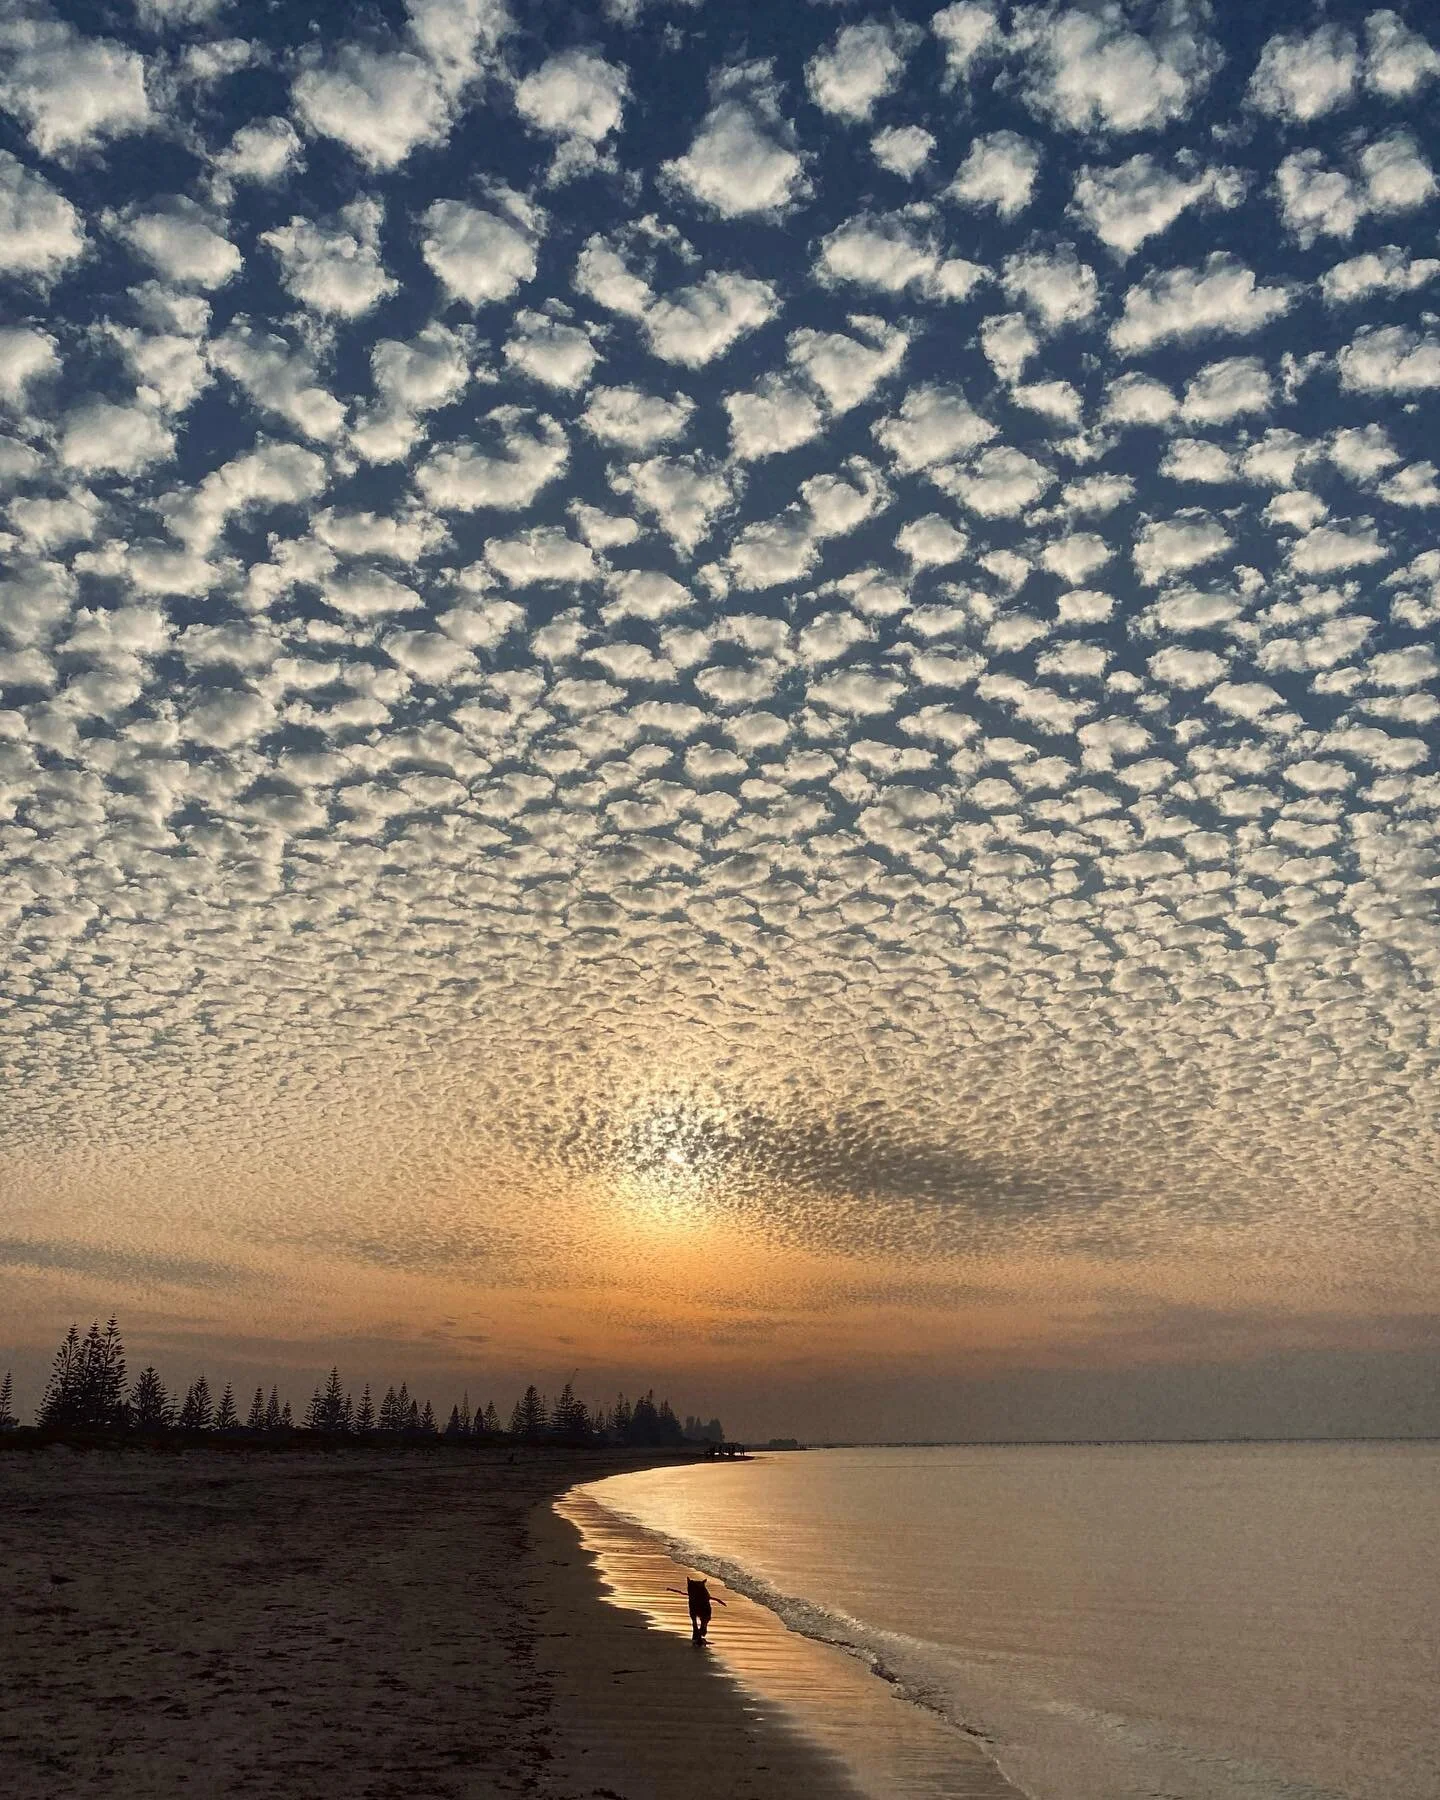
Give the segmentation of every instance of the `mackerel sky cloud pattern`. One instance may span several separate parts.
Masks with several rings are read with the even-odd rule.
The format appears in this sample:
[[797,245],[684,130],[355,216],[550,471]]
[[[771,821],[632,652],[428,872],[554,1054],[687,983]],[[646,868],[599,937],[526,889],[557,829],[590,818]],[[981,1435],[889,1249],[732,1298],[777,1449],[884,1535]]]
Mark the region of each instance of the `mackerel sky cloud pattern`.
[[791,1242],[909,1257],[995,1240],[1125,1255],[1220,1224],[1416,1234],[1435,1189],[1440,500],[1431,416],[1440,399],[1440,50],[1422,9],[1171,4],[743,7],[625,0],[578,10],[445,0],[328,11],[147,0],[135,7],[11,5],[0,28],[0,548],[0,889],[4,1177],[37,1240],[166,1220],[172,1240],[297,1241],[363,1264],[382,1238],[414,1265],[583,1266],[583,1206],[671,1155],[712,1212]]

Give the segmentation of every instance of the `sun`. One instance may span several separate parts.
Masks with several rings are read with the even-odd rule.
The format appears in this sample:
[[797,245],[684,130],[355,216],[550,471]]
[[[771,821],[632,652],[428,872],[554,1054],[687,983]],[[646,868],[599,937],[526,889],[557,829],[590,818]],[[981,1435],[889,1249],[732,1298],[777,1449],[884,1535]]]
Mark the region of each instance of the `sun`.
[[651,1224],[676,1228],[694,1228],[708,1221],[724,1176],[727,1117],[722,1107],[701,1104],[690,1096],[663,1094],[646,1096],[629,1110],[618,1134],[612,1160],[620,1198],[628,1210]]

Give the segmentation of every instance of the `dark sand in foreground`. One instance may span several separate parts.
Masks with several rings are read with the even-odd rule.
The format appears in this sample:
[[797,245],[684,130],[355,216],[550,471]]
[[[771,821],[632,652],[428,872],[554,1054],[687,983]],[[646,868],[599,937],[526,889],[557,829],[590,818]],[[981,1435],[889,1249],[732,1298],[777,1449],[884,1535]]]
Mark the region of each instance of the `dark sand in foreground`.
[[740,1694],[682,1639],[648,1630],[640,1617],[600,1604],[598,1579],[573,1530],[551,1514],[548,1501],[573,1483],[641,1465],[634,1459],[579,1453],[320,1454],[78,1452],[54,1449],[0,1455],[0,1791],[10,1800],[166,1800],[179,1795],[295,1800],[444,1800],[517,1795],[572,1800],[840,1800],[853,1792],[841,1766],[778,1724],[757,1719]]

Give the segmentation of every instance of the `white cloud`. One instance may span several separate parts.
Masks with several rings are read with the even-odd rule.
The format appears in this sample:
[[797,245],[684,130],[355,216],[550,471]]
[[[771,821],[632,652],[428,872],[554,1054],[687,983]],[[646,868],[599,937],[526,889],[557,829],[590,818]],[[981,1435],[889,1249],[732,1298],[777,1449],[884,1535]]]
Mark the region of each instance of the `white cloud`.
[[543,213],[507,191],[496,194],[502,211],[482,210],[452,199],[433,202],[423,216],[422,257],[450,296],[474,307],[508,299],[521,284],[533,278],[537,265],[537,242],[545,222]]
[[1099,285],[1093,268],[1080,262],[1069,245],[1050,252],[1037,251],[1009,256],[1003,266],[1002,286],[1008,297],[1023,301],[1048,332],[1089,319],[1098,305]]
[[1368,392],[1418,392],[1440,387],[1440,338],[1415,333],[1399,326],[1362,328],[1337,357],[1342,387]]
[[939,514],[931,513],[913,520],[903,527],[894,540],[898,549],[917,567],[937,567],[954,563],[964,557],[969,541],[968,536]]
[[312,133],[337,139],[373,171],[396,168],[420,145],[443,143],[451,124],[451,106],[426,58],[408,52],[380,53],[353,43],[342,45],[330,66],[303,71],[294,83],[293,98],[297,115]]
[[1386,9],[1370,13],[1366,22],[1367,37],[1366,82],[1372,91],[1391,101],[1408,100],[1423,83],[1440,75],[1440,53],[1422,36],[1411,31],[1394,11]]
[[1440,258],[1413,258],[1398,246],[1388,245],[1333,266],[1319,280],[1326,302],[1333,305],[1352,304],[1381,291],[1404,292],[1413,291],[1440,276]]
[[29,170],[8,152],[0,149],[0,270],[21,277],[33,277],[46,284],[84,254],[86,239],[77,209],[40,175]]
[[1186,10],[1178,7],[1161,16],[1166,22],[1148,39],[1124,27],[1117,9],[1102,12],[1034,10],[1017,18],[1014,42],[1029,54],[1031,79],[1025,96],[1033,110],[1074,131],[1125,132],[1154,129],[1186,116],[1222,61],[1217,45],[1192,30]]
[[1112,328],[1110,338],[1114,347],[1127,355],[1144,351],[1159,343],[1210,333],[1248,335],[1288,310],[1293,297],[1289,288],[1257,286],[1253,271],[1223,252],[1214,252],[1202,268],[1178,268],[1155,273],[1127,291],[1123,316]]
[[602,442],[640,451],[650,449],[684,435],[694,410],[694,402],[681,393],[669,398],[648,394],[632,387],[598,387],[592,392],[580,422],[587,431]]
[[1350,532],[1339,526],[1318,526],[1297,539],[1291,547],[1290,562],[1297,573],[1308,575],[1331,574],[1347,568],[1367,565],[1384,559],[1387,552],[1372,528],[1364,527]]
[[1126,258],[1150,238],[1166,230],[1185,210],[1204,203],[1232,209],[1244,194],[1244,177],[1237,170],[1215,168],[1179,174],[1166,169],[1147,154],[1137,154],[1115,167],[1083,168],[1076,180],[1070,208],[1109,249]]
[[880,166],[905,179],[911,179],[926,163],[936,147],[936,138],[921,126],[910,125],[885,128],[875,133],[870,142],[871,153]]
[[942,490],[984,518],[1016,517],[1034,504],[1054,482],[1054,475],[1046,465],[1010,446],[995,446],[984,451],[969,464],[945,465],[930,471],[930,477]]
[[653,515],[678,548],[687,555],[708,535],[713,518],[730,502],[732,490],[723,472],[704,463],[699,457],[694,455],[673,458],[657,457],[609,471],[610,485]]
[[484,507],[511,511],[523,509],[565,468],[569,457],[568,441],[559,423],[546,414],[533,414],[518,406],[501,406],[487,415],[487,421],[501,442],[499,454],[485,453],[469,441],[440,449],[416,470],[416,486],[432,505],[443,510],[469,511]]
[[387,516],[369,511],[339,512],[327,507],[314,517],[311,526],[316,539],[345,556],[383,556],[393,560],[412,563],[443,545],[447,535],[444,526],[434,516],[417,508],[397,516]]
[[888,674],[876,674],[853,667],[810,684],[808,695],[812,702],[853,717],[877,716],[889,712],[906,687],[904,681]]
[[0,399],[17,406],[22,403],[31,382],[58,371],[60,364],[55,339],[47,333],[28,327],[0,329]]
[[146,258],[166,280],[181,286],[211,289],[227,284],[240,270],[244,261],[238,248],[217,228],[217,223],[192,201],[177,196],[153,211],[106,215],[104,223]]
[[343,208],[332,225],[293,216],[287,225],[262,234],[260,241],[275,250],[282,264],[282,284],[298,302],[317,313],[348,319],[358,318],[399,288],[399,283],[386,273],[379,252],[379,231],[383,216],[383,205],[374,198],[362,198]]
[[983,353],[1000,379],[1007,382],[1018,381],[1026,363],[1037,351],[1039,343],[1023,315],[1018,312],[988,316],[980,322],[979,337]]
[[1136,373],[1115,378],[1107,387],[1102,419],[1108,423],[1159,427],[1168,423],[1177,415],[1179,403],[1168,386],[1152,377]]
[[183,491],[167,496],[162,508],[169,530],[190,548],[201,553],[208,551],[230,518],[251,508],[300,503],[321,493],[329,481],[326,465],[321,456],[293,444],[268,445],[227,463],[204,478],[193,491]]
[[309,437],[319,440],[333,440],[344,426],[345,406],[316,382],[314,364],[306,354],[295,351],[277,334],[260,332],[240,316],[227,332],[213,341],[209,353],[214,366],[237,382],[257,405],[284,418]]
[[181,733],[187,739],[206,746],[223,749],[234,749],[265,736],[276,725],[276,712],[272,703],[256,692],[246,689],[224,689],[193,707],[181,722]]
[[1148,662],[1149,671],[1155,680],[1167,686],[1188,690],[1211,686],[1225,675],[1228,665],[1224,658],[1211,651],[1171,646],[1152,656]]
[[350,617],[362,620],[369,620],[420,609],[423,603],[414,590],[383,571],[372,568],[361,567],[338,573],[322,583],[322,597],[328,605]]
[[964,259],[948,258],[933,233],[918,226],[917,215],[909,210],[890,214],[859,214],[823,237],[815,267],[818,278],[829,283],[846,282],[895,294],[911,286],[931,299],[964,299],[983,276],[981,267]]
[[994,11],[979,0],[955,0],[931,16],[930,28],[942,44],[946,58],[946,84],[950,85],[967,78],[975,64],[1001,42],[1001,34]]
[[354,43],[341,44],[330,63],[303,71],[291,90],[296,112],[311,132],[337,139],[372,170],[398,167],[417,146],[442,143],[449,131],[462,90],[482,68],[509,26],[507,10],[495,0],[408,0],[409,34],[416,50],[377,51]]
[[1171,480],[1215,484],[1237,480],[1235,461],[1229,451],[1219,444],[1187,437],[1171,439],[1160,467],[1160,473]]
[[458,398],[470,381],[467,335],[433,322],[409,341],[385,339],[373,345],[370,358],[374,384],[386,400],[409,411],[423,412],[446,405]]
[[806,83],[812,99],[820,109],[847,122],[858,123],[868,120],[877,101],[894,90],[902,77],[906,59],[921,35],[915,29],[873,20],[841,27],[832,43],[812,57],[806,66]]
[[1383,426],[1373,423],[1364,427],[1342,428],[1335,433],[1329,447],[1329,459],[1351,479],[1368,483],[1401,460]]
[[583,247],[577,262],[574,286],[578,292],[610,311],[632,318],[642,318],[654,297],[648,283],[632,272],[614,246],[597,234],[592,236]]
[[1112,560],[1114,552],[1110,545],[1096,533],[1072,533],[1045,546],[1041,553],[1041,563],[1048,570],[1058,575],[1074,588]]
[[1353,34],[1337,26],[1322,26],[1309,35],[1276,35],[1265,44],[1248,88],[1251,101],[1260,111],[1296,123],[1306,123],[1352,100],[1358,69],[1358,52]]
[[694,598],[690,591],[672,578],[659,571],[631,570],[618,572],[610,577],[610,587],[613,598],[605,607],[602,617],[608,626],[633,617],[653,623],[694,606]]
[[1430,165],[1409,133],[1395,132],[1362,149],[1359,160],[1366,182],[1369,204],[1374,210],[1383,213],[1412,211],[1426,204],[1436,192],[1436,178]]
[[539,583],[570,583],[596,579],[598,571],[591,549],[572,539],[560,528],[536,525],[511,538],[486,540],[485,559],[513,586],[527,586]]
[[145,404],[175,414],[183,413],[214,379],[200,340],[180,334],[148,334],[122,327],[112,327],[112,335],[121,348],[137,384],[137,398]]
[[301,159],[301,140],[288,120],[281,117],[270,117],[249,123],[237,129],[227,147],[214,158],[216,169],[231,180],[246,180],[264,184],[278,183],[299,166]]
[[860,337],[805,328],[792,332],[786,341],[789,360],[820,391],[832,412],[843,413],[868,398],[880,382],[899,369],[911,341],[907,332],[871,315],[850,315],[849,323]]
[[1431,645],[1421,644],[1397,650],[1378,653],[1371,658],[1368,666],[1370,677],[1374,684],[1383,688],[1402,690],[1425,684],[1440,676],[1440,659]]
[[675,290],[653,304],[644,317],[644,329],[652,350],[662,359],[692,368],[704,366],[728,350],[740,337],[766,323],[780,309],[775,289],[769,282],[729,272],[710,271],[698,284]]
[[1310,245],[1319,234],[1348,238],[1368,210],[1363,196],[1347,174],[1327,166],[1319,150],[1309,149],[1288,155],[1277,168],[1275,186],[1286,227],[1304,247]]
[[768,64],[753,64],[726,71],[713,84],[717,97],[685,155],[662,165],[662,173],[699,203],[728,219],[759,213],[777,215],[808,191],[800,156],[789,146],[793,135],[781,117]]
[[548,386],[567,391],[576,391],[587,383],[598,354],[588,331],[580,327],[562,323],[542,313],[522,309],[515,315],[515,328],[504,346],[504,355],[507,362]]
[[1151,523],[1138,532],[1132,554],[1141,581],[1153,586],[1170,575],[1197,567],[1221,555],[1232,546],[1232,538],[1218,522],[1201,513],[1183,514],[1173,520]]
[[975,411],[961,390],[926,383],[907,391],[897,415],[878,421],[871,429],[878,442],[890,453],[896,470],[906,474],[929,468],[975,450],[996,434],[996,426]]
[[85,474],[106,473],[133,474],[174,454],[174,438],[170,430],[147,408],[94,401],[68,414],[63,423],[59,447],[61,461]]
[[1233,357],[1206,365],[1188,383],[1182,404],[1182,416],[1191,424],[1219,424],[1246,413],[1262,413],[1268,410],[1272,399],[1272,384],[1264,363],[1257,357]]
[[822,419],[819,407],[804,387],[773,374],[762,379],[754,389],[728,394],[722,400],[729,419],[731,454],[739,460],[754,460],[779,454],[812,440],[821,431]]
[[1382,497],[1392,504],[1410,508],[1427,508],[1440,505],[1440,486],[1437,482],[1437,467],[1431,461],[1422,461],[1408,466],[1383,483],[1378,490]]
[[626,70],[609,63],[597,52],[588,48],[574,48],[549,57],[539,69],[519,82],[515,92],[515,104],[521,116],[535,129],[555,137],[578,140],[593,148],[622,127],[624,105],[629,89]]
[[137,131],[148,130],[153,122],[143,57],[109,39],[87,39],[60,21],[12,16],[0,24],[0,64],[0,105],[25,123],[31,145],[45,157],[62,157]]
[[1042,156],[1037,144],[1011,131],[1000,130],[975,139],[947,192],[951,198],[971,207],[993,207],[1002,219],[1015,218],[1029,203]]

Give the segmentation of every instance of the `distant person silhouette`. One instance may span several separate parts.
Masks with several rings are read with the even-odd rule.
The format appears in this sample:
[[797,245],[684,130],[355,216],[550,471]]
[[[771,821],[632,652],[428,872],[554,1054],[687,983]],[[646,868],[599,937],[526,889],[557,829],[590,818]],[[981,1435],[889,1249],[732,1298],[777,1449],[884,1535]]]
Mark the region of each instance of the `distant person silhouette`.
[[[696,1579],[687,1577],[686,1595],[693,1636],[697,1642],[706,1638],[712,1613],[712,1602],[724,1606],[725,1602],[718,1597],[709,1595],[706,1578]],[[666,1591],[680,1593],[679,1588],[670,1588]]]

